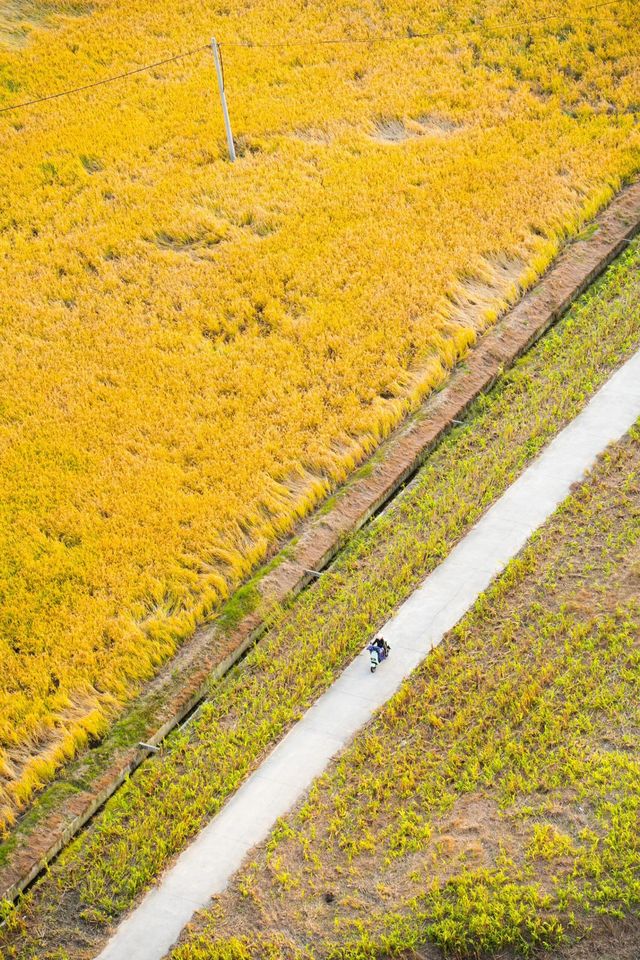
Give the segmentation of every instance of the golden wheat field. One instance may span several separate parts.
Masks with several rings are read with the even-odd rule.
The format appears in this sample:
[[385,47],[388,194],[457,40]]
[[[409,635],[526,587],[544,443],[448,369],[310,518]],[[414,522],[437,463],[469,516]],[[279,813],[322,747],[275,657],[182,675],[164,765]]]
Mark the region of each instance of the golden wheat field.
[[[640,167],[640,103],[635,0],[599,4],[570,0],[553,5],[521,0],[415,2],[268,0],[139,0],[37,5],[0,0],[0,108],[83,84],[194,48],[194,55],[111,84],[0,115],[0,379],[0,664],[0,821],[5,825],[62,760],[104,729],[117,710],[285,533],[360,462],[466,351],[479,331],[542,272],[566,240]],[[222,41],[228,99],[240,157],[229,164],[208,41],[213,33]],[[314,40],[389,38],[348,45]]]

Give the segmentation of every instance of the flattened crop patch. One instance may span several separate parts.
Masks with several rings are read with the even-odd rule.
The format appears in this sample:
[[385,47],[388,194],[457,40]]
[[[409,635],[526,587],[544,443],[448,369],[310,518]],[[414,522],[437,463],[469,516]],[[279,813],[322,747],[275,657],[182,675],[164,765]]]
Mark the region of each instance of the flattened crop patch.
[[415,118],[403,118],[380,117],[374,120],[372,138],[378,142],[390,144],[399,144],[405,141],[429,136],[446,137],[460,130],[462,126],[449,118],[437,115],[425,114]]

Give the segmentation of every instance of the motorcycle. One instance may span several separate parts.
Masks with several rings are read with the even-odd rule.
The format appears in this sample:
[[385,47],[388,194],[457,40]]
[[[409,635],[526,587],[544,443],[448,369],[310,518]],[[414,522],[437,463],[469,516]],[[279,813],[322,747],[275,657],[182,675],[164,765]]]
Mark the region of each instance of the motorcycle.
[[389,656],[389,648],[386,644],[383,648],[372,642],[367,646],[367,650],[370,654],[370,667],[371,673],[375,672],[379,664]]

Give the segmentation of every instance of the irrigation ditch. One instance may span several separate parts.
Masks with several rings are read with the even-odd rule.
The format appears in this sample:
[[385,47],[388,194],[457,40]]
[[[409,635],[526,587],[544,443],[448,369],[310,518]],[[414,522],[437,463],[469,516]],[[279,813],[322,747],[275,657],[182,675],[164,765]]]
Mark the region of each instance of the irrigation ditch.
[[77,832],[81,830],[127,778],[173,730],[193,716],[209,692],[210,685],[234,667],[268,628],[268,607],[289,602],[331,564],[347,540],[390,503],[418,471],[427,456],[479,396],[491,389],[497,378],[555,324],[574,300],[602,273],[640,229],[640,181],[624,188],[584,233],[567,246],[542,279],[482,337],[437,393],[432,394],[380,447],[359,471],[315,513],[299,524],[293,539],[275,546],[272,561],[236,592],[215,622],[199,628],[144,689],[134,705],[124,712],[104,740],[62,769],[54,784],[44,790],[17,824],[10,841],[0,848],[0,899],[14,900],[27,889]]

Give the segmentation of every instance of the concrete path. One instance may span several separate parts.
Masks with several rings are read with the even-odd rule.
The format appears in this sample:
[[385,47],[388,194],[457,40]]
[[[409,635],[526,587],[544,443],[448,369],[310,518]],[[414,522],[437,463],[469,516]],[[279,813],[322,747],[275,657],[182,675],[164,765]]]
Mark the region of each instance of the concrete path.
[[293,728],[180,857],[159,883],[121,924],[98,960],[159,960],[169,950],[194,912],[206,905],[212,895],[221,892],[253,846],[265,838],[277,819],[290,809],[331,760],[390,697],[432,649],[472,606],[477,598],[568,495],[571,485],[582,479],[603,448],[626,433],[640,415],[640,350],[603,386],[580,415],[566,427],[409,598],[382,632],[392,647],[391,657],[371,676],[368,655],[359,656]]

